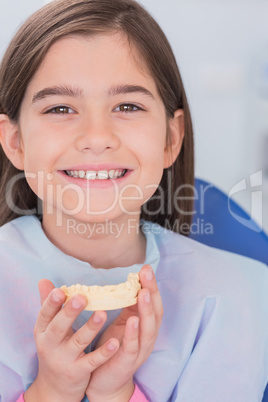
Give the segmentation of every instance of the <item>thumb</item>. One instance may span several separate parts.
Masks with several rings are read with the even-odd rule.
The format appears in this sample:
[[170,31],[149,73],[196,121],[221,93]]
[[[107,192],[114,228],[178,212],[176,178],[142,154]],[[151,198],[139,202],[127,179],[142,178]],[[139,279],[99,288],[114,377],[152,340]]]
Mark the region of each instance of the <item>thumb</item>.
[[38,289],[39,289],[41,305],[43,304],[43,303],[46,299],[50,293],[55,287],[52,282],[46,279],[41,279],[38,284]]

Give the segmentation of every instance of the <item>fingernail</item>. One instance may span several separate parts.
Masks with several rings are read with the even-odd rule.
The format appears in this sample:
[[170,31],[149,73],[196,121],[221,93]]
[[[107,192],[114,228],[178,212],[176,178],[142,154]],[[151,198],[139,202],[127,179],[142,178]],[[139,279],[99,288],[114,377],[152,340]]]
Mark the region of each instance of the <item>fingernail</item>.
[[76,298],[76,297],[72,299],[72,307],[76,309],[80,309],[82,306],[82,304],[80,300],[78,299],[80,298]]
[[149,281],[151,281],[153,279],[153,275],[152,268],[148,269],[148,270],[145,275],[146,279]]
[[113,341],[110,341],[107,346],[108,350],[113,351],[116,349],[116,346]]
[[150,303],[150,292],[147,292],[144,296],[144,300],[146,303]]
[[58,303],[61,299],[61,298],[57,293],[57,289],[54,289],[52,292],[51,296],[52,296],[53,301]]
[[134,329],[137,329],[139,325],[139,318],[137,317],[133,324]]
[[101,316],[96,313],[94,313],[93,319],[95,323],[100,323],[102,320],[102,318],[100,317]]

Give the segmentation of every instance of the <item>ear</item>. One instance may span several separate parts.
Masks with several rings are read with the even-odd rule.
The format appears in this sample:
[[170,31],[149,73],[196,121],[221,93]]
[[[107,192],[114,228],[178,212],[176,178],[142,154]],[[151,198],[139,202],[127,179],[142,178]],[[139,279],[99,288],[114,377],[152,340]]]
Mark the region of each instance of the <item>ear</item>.
[[182,145],[184,137],[184,111],[181,109],[177,109],[174,114],[174,117],[169,119],[167,123],[167,144],[165,148],[164,155],[164,168],[167,168],[171,166],[177,158],[180,152]]
[[18,124],[16,124],[10,120],[8,116],[4,114],[0,114],[0,141],[3,149],[7,157],[16,168],[20,170],[24,170],[24,166],[23,149],[22,149],[20,136]]

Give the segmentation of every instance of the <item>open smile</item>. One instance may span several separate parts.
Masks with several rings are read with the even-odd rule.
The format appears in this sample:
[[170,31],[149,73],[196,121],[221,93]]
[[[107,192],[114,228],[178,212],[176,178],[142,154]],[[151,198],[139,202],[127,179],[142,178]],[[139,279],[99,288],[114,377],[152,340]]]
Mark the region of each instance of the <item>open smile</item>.
[[83,179],[86,180],[109,180],[113,179],[113,180],[121,178],[125,176],[128,171],[128,169],[113,169],[109,170],[97,170],[99,171],[91,170],[68,170],[63,172],[70,177]]
[[108,188],[113,187],[117,182],[122,184],[133,171],[132,169],[122,168],[117,167],[109,169],[105,169],[101,167],[98,169],[94,170],[94,168],[84,169],[82,167],[80,168],[57,171],[66,178],[68,182],[85,188],[89,186],[92,188]]

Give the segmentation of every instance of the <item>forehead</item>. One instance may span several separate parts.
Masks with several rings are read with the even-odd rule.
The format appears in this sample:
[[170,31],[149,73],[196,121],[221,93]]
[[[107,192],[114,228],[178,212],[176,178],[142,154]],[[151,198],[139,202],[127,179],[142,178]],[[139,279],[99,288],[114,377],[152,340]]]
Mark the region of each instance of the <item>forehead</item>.
[[78,83],[86,78],[93,89],[98,86],[99,88],[103,87],[113,80],[128,81],[130,80],[149,85],[157,91],[154,81],[145,63],[138,50],[131,42],[131,45],[125,35],[118,33],[111,34],[106,34],[89,37],[74,35],[65,37],[60,39],[51,46],[35,75],[29,85],[29,90],[37,85],[46,85],[50,82],[72,79]]

